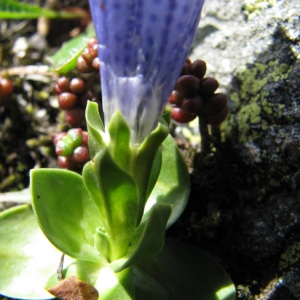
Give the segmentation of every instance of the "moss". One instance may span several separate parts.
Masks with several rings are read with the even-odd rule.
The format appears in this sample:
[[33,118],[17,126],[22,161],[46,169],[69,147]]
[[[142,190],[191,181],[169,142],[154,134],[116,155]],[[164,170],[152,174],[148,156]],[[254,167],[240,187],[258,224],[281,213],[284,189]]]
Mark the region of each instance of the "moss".
[[237,107],[240,105],[240,98],[238,92],[233,92],[231,95],[230,100],[234,102],[236,108]]
[[294,265],[300,261],[300,242],[296,242],[291,245],[287,247],[286,251],[281,255],[279,263],[279,270],[282,271],[286,270],[288,268],[293,265]]
[[271,114],[273,113],[274,105],[275,107],[274,103],[271,103],[267,101],[264,99],[262,102],[262,108],[267,114]]
[[251,19],[260,14],[260,11],[269,7],[271,7],[275,5],[276,4],[276,0],[246,0],[245,3],[242,8],[245,15],[246,15],[247,19]]
[[224,140],[226,136],[230,135],[233,128],[236,128],[239,136],[239,142],[245,144],[248,142],[253,142],[260,134],[262,127],[266,125],[264,121],[265,119],[272,120],[276,114],[279,118],[284,112],[284,104],[271,102],[269,94],[268,84],[272,84],[286,79],[288,76],[290,68],[287,64],[281,64],[278,59],[265,64],[257,62],[251,66],[242,68],[237,77],[239,83],[238,90],[234,91],[228,96],[231,103],[232,109],[236,113],[229,116],[226,121],[222,124],[222,130],[224,134],[223,139]]

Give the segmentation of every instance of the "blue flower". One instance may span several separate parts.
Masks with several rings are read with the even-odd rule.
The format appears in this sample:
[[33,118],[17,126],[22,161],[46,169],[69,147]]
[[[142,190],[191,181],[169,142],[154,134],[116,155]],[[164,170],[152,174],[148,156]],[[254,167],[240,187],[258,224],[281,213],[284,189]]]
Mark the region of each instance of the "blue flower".
[[163,110],[173,89],[194,38],[204,0],[90,0],[90,6],[99,45],[99,53],[103,106],[106,126],[117,109],[121,111],[131,129],[132,143],[140,143],[157,126],[157,119]]

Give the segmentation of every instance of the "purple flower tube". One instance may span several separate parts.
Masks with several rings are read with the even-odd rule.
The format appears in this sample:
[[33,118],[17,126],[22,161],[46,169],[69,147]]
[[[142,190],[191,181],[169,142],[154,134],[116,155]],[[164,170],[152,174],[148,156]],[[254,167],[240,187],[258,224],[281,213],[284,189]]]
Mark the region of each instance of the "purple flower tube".
[[117,109],[121,111],[131,130],[131,143],[141,143],[144,139],[157,125],[157,118],[162,112],[174,87],[193,40],[198,24],[204,0],[89,0],[99,46],[100,69],[104,115],[106,126]]

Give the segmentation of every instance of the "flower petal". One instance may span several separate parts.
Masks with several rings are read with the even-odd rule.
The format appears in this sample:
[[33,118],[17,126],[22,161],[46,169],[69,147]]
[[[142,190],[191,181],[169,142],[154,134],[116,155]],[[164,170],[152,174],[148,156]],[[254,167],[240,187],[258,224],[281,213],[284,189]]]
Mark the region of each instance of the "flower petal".
[[161,113],[171,93],[193,40],[199,20],[204,0],[90,0],[90,5],[99,44],[99,53],[103,102],[105,117],[107,124],[115,111],[119,109],[127,120],[132,131],[135,135],[132,139],[136,142],[141,142],[157,124],[157,116]]

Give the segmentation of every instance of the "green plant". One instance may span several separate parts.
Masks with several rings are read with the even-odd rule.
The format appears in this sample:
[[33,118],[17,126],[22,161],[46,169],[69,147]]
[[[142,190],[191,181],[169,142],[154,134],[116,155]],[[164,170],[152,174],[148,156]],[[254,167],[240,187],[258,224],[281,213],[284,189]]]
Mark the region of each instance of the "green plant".
[[[99,45],[99,54],[104,117],[104,124],[100,116],[98,106],[95,102],[88,102],[85,115],[88,132],[88,147],[91,160],[85,164],[81,175],[71,171],[58,169],[35,169],[31,171],[30,180],[31,203],[10,209],[0,214],[1,231],[0,236],[0,293],[18,298],[51,299],[53,295],[66,299],[74,299],[74,291],[82,294],[79,299],[173,299],[234,299],[234,287],[223,269],[209,256],[194,246],[169,241],[164,245],[165,230],[175,222],[183,211],[189,196],[189,174],[175,143],[169,133],[169,116],[162,116],[164,107],[177,79],[194,36],[204,1],[175,1],[170,7],[170,2],[164,0],[156,2],[142,1],[101,1],[91,0],[90,4]],[[69,132],[56,141],[58,154],[71,154],[73,149],[81,145],[83,137],[77,129]],[[186,23],[180,36],[177,32],[183,13]],[[64,253],[64,260],[59,259]],[[51,294],[44,291],[44,286]]]
[[26,19],[34,18],[38,18],[42,16],[49,18],[79,18],[86,17],[86,13],[82,11],[71,12],[67,11],[57,11],[50,9],[32,5],[12,0],[0,0],[0,18],[5,19],[21,19],[28,18]]

